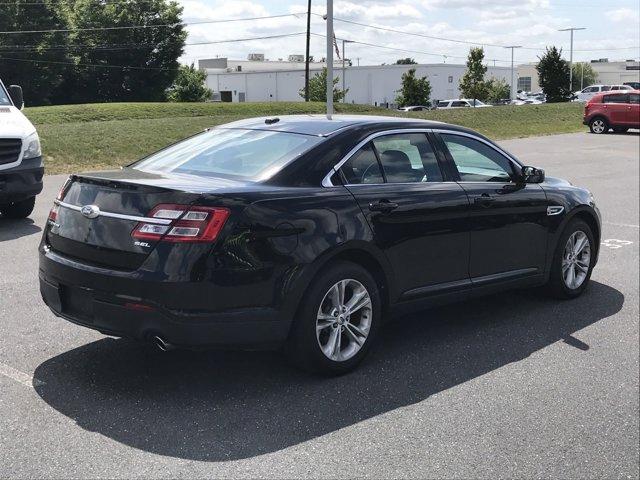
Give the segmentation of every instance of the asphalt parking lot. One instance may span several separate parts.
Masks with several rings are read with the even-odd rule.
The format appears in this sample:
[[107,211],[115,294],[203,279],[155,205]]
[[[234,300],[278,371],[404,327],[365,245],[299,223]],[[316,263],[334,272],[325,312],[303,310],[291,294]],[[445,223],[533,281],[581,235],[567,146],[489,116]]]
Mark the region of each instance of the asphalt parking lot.
[[425,311],[386,325],[376,352],[355,373],[332,379],[312,377],[291,368],[276,352],[159,352],[131,341],[108,338],[54,317],[40,300],[37,281],[37,245],[51,203],[65,177],[48,177],[31,220],[0,222],[0,478],[137,478],[160,477],[210,478],[303,477],[347,478],[428,477],[484,478],[509,477],[637,478],[639,474],[639,329],[639,134],[593,135],[582,133],[507,141],[502,144],[525,162],[592,189],[604,217],[602,251],[588,292],[577,300],[558,302],[536,292],[511,292],[462,304]]

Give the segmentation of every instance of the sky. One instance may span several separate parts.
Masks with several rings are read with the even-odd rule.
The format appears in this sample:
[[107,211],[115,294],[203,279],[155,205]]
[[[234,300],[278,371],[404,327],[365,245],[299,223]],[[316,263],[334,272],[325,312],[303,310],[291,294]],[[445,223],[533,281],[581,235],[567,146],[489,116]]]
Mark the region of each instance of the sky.
[[[546,46],[554,45],[562,48],[565,59],[569,57],[570,33],[557,30],[569,27],[587,27],[574,33],[574,61],[587,61],[598,58],[613,60],[636,59],[640,58],[640,0],[583,1],[567,0],[396,0],[380,1],[334,0],[335,34],[337,38],[361,42],[346,44],[346,55],[354,64],[367,65],[394,63],[398,58],[411,57],[420,63],[463,63],[471,45],[389,31],[338,21],[342,19],[372,26],[436,37],[478,43],[485,46],[485,57],[490,64],[510,66],[511,51],[502,47],[510,45],[519,45],[526,47],[515,51],[515,64],[536,61]],[[178,0],[184,9],[182,18],[186,23],[280,15],[288,16],[250,21],[189,25],[187,43],[214,42],[301,33],[306,29],[306,0],[280,1],[268,0]],[[190,63],[200,58],[226,57],[237,60],[246,59],[249,53],[263,53],[270,60],[285,59],[291,54],[305,54],[305,35],[301,34],[287,37],[187,46],[181,61]],[[326,1],[312,0],[312,30],[311,53],[317,60],[325,56],[326,48],[325,38],[326,28],[322,15],[326,13]]]

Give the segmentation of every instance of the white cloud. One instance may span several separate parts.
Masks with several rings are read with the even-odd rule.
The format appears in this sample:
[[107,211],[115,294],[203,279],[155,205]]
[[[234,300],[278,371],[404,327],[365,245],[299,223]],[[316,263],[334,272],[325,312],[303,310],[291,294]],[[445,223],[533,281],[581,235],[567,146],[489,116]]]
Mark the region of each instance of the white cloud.
[[605,14],[607,18],[614,22],[619,23],[623,23],[632,24],[637,26],[640,21],[640,12],[637,10],[633,10],[629,8],[621,8],[613,10],[607,11]]
[[[577,35],[575,49],[605,48],[623,45],[637,45],[638,12],[629,8],[606,11],[607,18],[611,21],[625,20],[615,31],[603,36],[603,28],[596,16],[583,14],[571,8],[556,8],[547,0],[417,0],[335,0],[334,9],[335,17],[365,24],[438,37],[476,42],[485,45],[485,58],[506,61],[501,65],[509,65],[510,53],[497,45],[522,45],[542,50],[548,45],[555,45],[568,51],[568,35],[557,30],[577,21],[590,29]],[[226,40],[305,31],[307,0],[292,0],[288,2],[264,2],[260,0],[182,0],[185,21],[264,16],[291,12],[301,15],[251,21],[188,26],[189,36],[187,42]],[[335,21],[334,25],[336,37],[395,48],[399,51],[352,43],[347,47],[348,57],[354,59],[359,57],[361,64],[391,63],[400,58],[410,56],[423,63],[442,62],[447,55],[447,62],[462,63],[471,45],[396,33],[358,25]],[[235,59],[245,59],[248,53],[263,53],[270,59],[286,58],[290,54],[303,54],[305,47],[305,36],[301,35],[282,39],[261,40],[188,47],[183,59],[187,61],[219,55]],[[325,2],[319,1],[313,3],[312,27],[312,32],[325,34],[326,24],[319,15],[325,14]],[[311,54],[318,58],[325,56],[326,47],[324,37],[313,36],[311,42]],[[630,51],[578,53],[573,58],[584,60],[601,56],[627,56]],[[524,62],[534,61],[541,51],[523,49],[516,53],[516,61]],[[627,31],[629,24],[634,31]]]

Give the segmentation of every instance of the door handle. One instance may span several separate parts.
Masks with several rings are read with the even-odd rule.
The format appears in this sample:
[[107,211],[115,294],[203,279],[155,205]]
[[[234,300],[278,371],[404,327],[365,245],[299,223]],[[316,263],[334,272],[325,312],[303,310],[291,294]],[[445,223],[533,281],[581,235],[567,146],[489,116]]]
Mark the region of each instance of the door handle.
[[474,203],[482,206],[487,207],[491,205],[491,203],[495,201],[495,198],[491,197],[490,195],[485,193],[480,196],[479,196],[474,199]]
[[392,211],[397,208],[399,205],[388,200],[381,200],[376,203],[369,203],[369,210],[373,212],[378,212],[387,213]]

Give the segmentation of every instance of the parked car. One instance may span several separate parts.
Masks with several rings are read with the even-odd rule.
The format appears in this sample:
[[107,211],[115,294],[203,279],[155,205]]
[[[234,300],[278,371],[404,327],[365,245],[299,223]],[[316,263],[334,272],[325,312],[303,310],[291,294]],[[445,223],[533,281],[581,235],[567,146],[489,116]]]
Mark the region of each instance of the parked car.
[[640,90],[626,91],[610,92],[597,95],[590,100],[585,106],[583,120],[583,124],[588,125],[592,133],[599,134],[607,133],[611,129],[617,133],[621,133],[625,132],[630,128],[640,128]]
[[431,108],[427,106],[419,105],[415,106],[407,106],[398,108],[399,111],[409,112],[418,111],[426,111],[431,110]]
[[436,108],[439,109],[465,108],[474,107],[492,107],[484,103],[479,100],[469,99],[450,99],[448,100],[441,100],[437,102]]
[[633,89],[636,90],[640,90],[640,82],[624,82],[624,85],[629,86]]
[[369,351],[388,312],[418,310],[430,304],[457,301],[506,289],[544,285],[560,299],[582,295],[598,258],[601,217],[590,193],[563,180],[545,177],[544,171],[524,164],[485,137],[464,127],[417,119],[365,116],[287,116],[249,119],[219,126],[177,143],[120,170],[71,175],[55,201],[39,247],[40,287],[43,299],[57,316],[109,335],[152,340],[162,349],[176,347],[283,347],[297,366],[327,373],[342,373],[355,367]]
[[42,180],[44,169],[39,138],[35,128],[21,111],[24,104],[22,90],[18,85],[11,85],[7,90],[0,79],[0,217],[5,218],[24,218],[30,215],[34,207],[36,195],[40,193],[43,187]]
[[574,100],[582,102],[586,102],[593,98],[597,94],[613,90],[632,90],[631,86],[625,85],[594,85],[585,88],[581,91],[574,93]]

